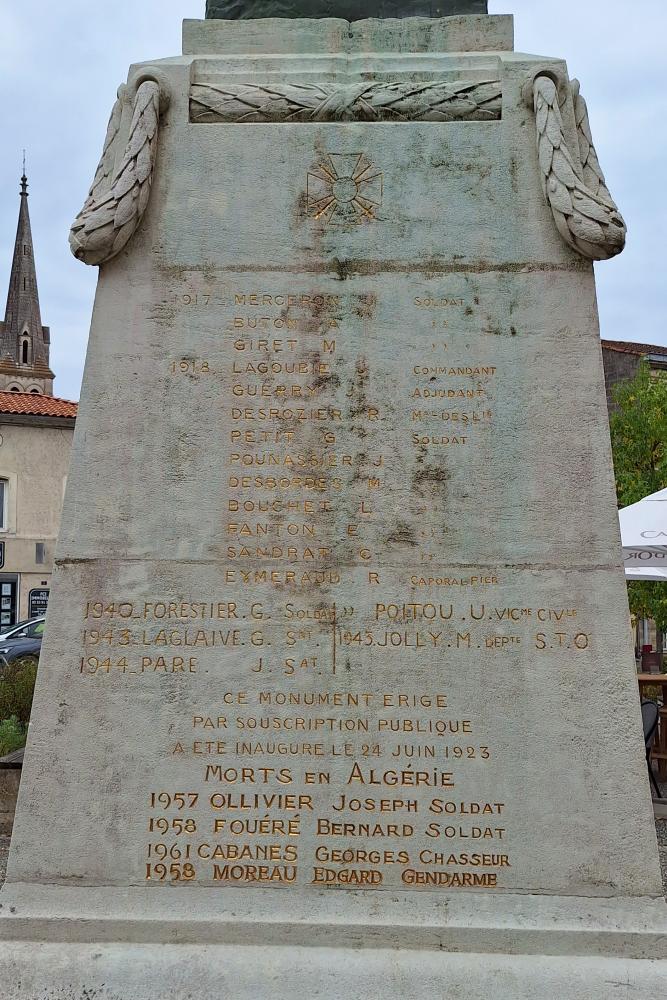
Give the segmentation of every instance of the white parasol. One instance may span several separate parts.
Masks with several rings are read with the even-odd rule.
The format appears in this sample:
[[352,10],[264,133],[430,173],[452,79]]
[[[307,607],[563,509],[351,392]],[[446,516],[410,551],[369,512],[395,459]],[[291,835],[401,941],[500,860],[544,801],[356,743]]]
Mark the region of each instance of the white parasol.
[[619,516],[626,578],[632,580],[658,580],[667,581],[667,487],[619,511]]

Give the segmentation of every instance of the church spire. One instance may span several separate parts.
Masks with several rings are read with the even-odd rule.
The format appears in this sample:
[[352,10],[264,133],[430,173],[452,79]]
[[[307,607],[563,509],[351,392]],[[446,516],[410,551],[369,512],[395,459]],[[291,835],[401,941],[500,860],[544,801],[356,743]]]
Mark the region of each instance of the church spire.
[[35,391],[52,394],[53,373],[49,369],[49,357],[50,339],[48,327],[42,326],[28,202],[28,184],[25,168],[25,153],[24,155],[18,222],[11,269],[4,323],[0,325],[0,390]]
[[5,318],[5,335],[13,333],[19,336],[26,328],[30,336],[41,329],[41,321],[28,201],[28,186],[27,177],[24,171],[21,180],[20,206]]

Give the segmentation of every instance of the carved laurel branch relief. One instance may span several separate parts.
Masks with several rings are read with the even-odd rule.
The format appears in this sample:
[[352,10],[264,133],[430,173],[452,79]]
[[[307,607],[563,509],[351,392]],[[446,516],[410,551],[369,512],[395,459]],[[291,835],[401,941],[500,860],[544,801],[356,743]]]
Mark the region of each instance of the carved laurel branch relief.
[[132,117],[126,145],[118,166],[114,169],[122,106],[123,91],[121,87],[110,118],[101,159],[86,201],[71,228],[69,241],[73,255],[87,264],[98,265],[112,258],[124,248],[138,227],[148,203],[157,154],[160,104],[160,86],[155,80],[147,80],[138,87],[134,100]]
[[425,81],[413,83],[371,83],[366,81],[353,84],[303,84],[225,85],[193,84],[190,94],[190,120],[195,123],[232,122],[240,123],[358,121],[483,121],[500,119],[502,107],[501,85],[499,81],[468,82],[464,81],[446,82]]
[[586,103],[579,93],[579,83],[574,79],[571,84],[577,130],[578,148],[575,152],[569,148],[565,137],[556,84],[550,77],[541,74],[532,83],[532,97],[536,120],[537,145],[543,190],[558,229],[565,242],[583,256],[596,260],[608,259],[618,254],[625,248],[626,226],[606,186],[592,140]]

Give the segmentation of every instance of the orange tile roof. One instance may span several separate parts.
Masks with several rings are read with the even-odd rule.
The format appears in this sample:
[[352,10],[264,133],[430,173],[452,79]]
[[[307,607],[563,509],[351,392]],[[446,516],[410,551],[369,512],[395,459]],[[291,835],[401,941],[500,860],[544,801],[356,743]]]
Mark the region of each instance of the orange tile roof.
[[667,355],[667,346],[643,344],[634,342],[612,341],[602,339],[602,344],[603,348],[618,352],[644,356],[651,355]]
[[0,392],[0,413],[72,418],[77,416],[78,403],[39,393]]

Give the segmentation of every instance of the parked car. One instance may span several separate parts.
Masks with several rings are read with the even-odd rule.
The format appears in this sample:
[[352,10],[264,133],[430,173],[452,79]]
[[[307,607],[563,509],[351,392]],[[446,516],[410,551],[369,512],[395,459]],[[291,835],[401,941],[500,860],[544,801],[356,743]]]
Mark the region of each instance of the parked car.
[[[0,632],[0,648],[4,645],[6,640],[32,637],[37,634],[41,634],[45,620],[45,616],[39,616],[32,619],[20,622]],[[38,632],[35,632],[36,627],[41,624],[42,630]]]
[[26,650],[28,654],[32,654],[35,650],[39,651],[41,644],[44,627],[44,620],[31,623],[23,630],[5,641],[0,643],[0,655],[5,656],[9,662],[11,653],[11,659],[15,659],[22,654],[19,652],[17,656],[13,655],[16,650]]
[[41,637],[37,638],[29,638],[17,640],[10,644],[5,644],[0,650],[0,669],[10,663],[23,658],[31,657],[38,660],[41,649]]

